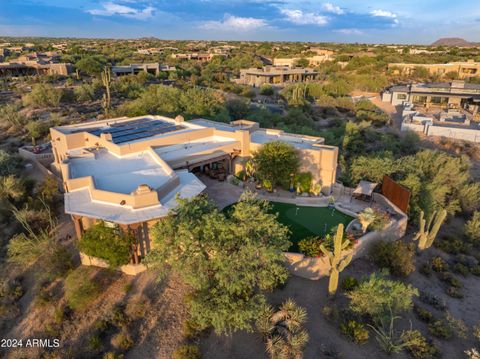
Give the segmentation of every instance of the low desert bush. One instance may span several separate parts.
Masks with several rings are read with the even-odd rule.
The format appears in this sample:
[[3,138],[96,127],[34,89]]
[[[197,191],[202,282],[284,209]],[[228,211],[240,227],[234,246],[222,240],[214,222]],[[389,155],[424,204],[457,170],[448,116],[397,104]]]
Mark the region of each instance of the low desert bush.
[[456,263],[453,267],[453,271],[463,276],[467,276],[470,272],[468,267],[461,263]]
[[437,256],[437,257],[432,258],[431,263],[432,269],[436,272],[445,272],[449,270],[449,266],[447,262],[442,258]]
[[432,321],[434,318],[432,313],[426,309],[423,308],[416,304],[415,303],[413,309],[416,316],[420,320],[428,323]]
[[369,332],[364,326],[364,325],[354,320],[349,320],[349,321],[341,323],[340,328],[341,333],[357,344],[362,344],[369,340]]
[[444,339],[451,339],[454,335],[460,338],[465,339],[467,335],[468,329],[464,322],[462,320],[454,318],[451,314],[447,312],[444,317],[429,324],[428,328],[431,334],[439,338]]
[[407,244],[401,241],[388,242],[380,241],[375,244],[371,249],[370,254],[374,262],[380,267],[389,269],[391,273],[397,276],[407,276],[415,270],[414,258],[415,254],[415,245],[412,243]]
[[90,278],[91,268],[79,267],[68,275],[65,280],[65,296],[70,307],[74,310],[81,310],[86,309],[99,293],[99,286]]
[[112,337],[112,344],[116,347],[123,351],[127,351],[130,349],[134,346],[134,342],[132,338],[129,333],[124,330],[123,330]]
[[421,291],[419,297],[422,302],[426,304],[430,305],[436,309],[441,311],[445,311],[447,307],[445,301],[443,300],[431,293],[426,291]]
[[430,277],[432,274],[433,270],[432,265],[430,261],[425,262],[427,263],[422,264],[419,270],[420,272],[421,273],[428,277]]
[[174,351],[172,355],[173,359],[199,359],[200,357],[200,351],[198,347],[198,346],[191,344],[186,344],[188,345],[183,345],[178,348]]
[[437,275],[440,280],[450,286],[457,288],[461,288],[462,286],[462,282],[451,273],[449,272],[439,272]]
[[359,283],[357,279],[351,276],[346,276],[343,280],[341,286],[341,288],[345,291],[350,291],[356,288],[357,287]]
[[439,319],[429,324],[428,328],[431,334],[438,338],[443,339],[449,339],[453,337],[453,332],[451,328],[448,325],[445,320],[441,319]]
[[94,352],[99,351],[102,347],[102,341],[100,336],[99,333],[94,333],[88,338],[87,343],[87,349]]
[[54,249],[49,259],[45,264],[46,266],[45,270],[48,278],[52,279],[56,278],[63,277],[73,268],[73,262],[71,253],[64,246],[60,244],[56,244]]
[[321,251],[320,247],[323,241],[320,237],[314,236],[312,236],[304,239],[298,242],[299,251],[303,254],[308,257],[317,257],[322,255],[322,251]]
[[433,358],[438,355],[438,351],[436,347],[428,340],[422,335],[420,331],[416,330],[409,330],[402,333],[401,339],[405,345],[405,348],[412,358],[419,359],[424,359]]
[[453,286],[450,286],[445,288],[445,293],[449,296],[453,298],[460,299],[464,297],[463,293],[461,289]]

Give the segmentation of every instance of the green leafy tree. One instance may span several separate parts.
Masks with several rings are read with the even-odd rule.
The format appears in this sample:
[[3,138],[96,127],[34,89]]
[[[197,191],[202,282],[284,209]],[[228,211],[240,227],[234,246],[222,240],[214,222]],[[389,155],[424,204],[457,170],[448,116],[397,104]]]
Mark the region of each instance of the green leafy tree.
[[62,96],[63,91],[61,89],[53,87],[51,84],[43,83],[32,85],[32,91],[24,96],[22,100],[25,106],[31,106],[37,108],[54,107],[58,107],[60,103]]
[[253,154],[253,160],[255,164],[256,174],[263,180],[268,180],[274,185],[289,184],[290,181],[297,172],[300,165],[299,155],[293,146],[287,143],[280,141],[275,141],[264,144],[258,151]]
[[128,264],[131,255],[133,239],[132,235],[114,228],[108,227],[103,223],[99,223],[88,229],[83,235],[78,244],[80,251],[90,256],[97,257],[106,260],[110,267],[117,267],[121,265]]
[[413,307],[412,297],[418,296],[418,290],[411,286],[401,282],[387,279],[381,274],[374,273],[366,280],[361,282],[359,286],[347,294],[350,299],[350,309],[354,312],[363,315],[368,315],[374,320],[380,321],[386,317],[389,318],[390,314],[397,315],[409,310]]
[[86,56],[81,59],[75,63],[75,67],[80,71],[86,74],[90,75],[94,75],[99,74],[102,72],[107,61],[104,57],[96,55]]
[[178,272],[194,291],[188,304],[192,321],[200,328],[213,327],[217,333],[230,332],[242,329],[251,330],[254,321],[265,302],[263,291],[272,289],[286,280],[288,274],[284,266],[283,252],[289,248],[288,229],[277,221],[276,215],[270,214],[268,203],[257,199],[251,194],[247,192],[228,214],[219,211],[204,195],[188,200],[177,198],[178,204],[175,212],[154,226],[152,233],[154,245],[146,260],[147,266],[155,268],[171,268]]

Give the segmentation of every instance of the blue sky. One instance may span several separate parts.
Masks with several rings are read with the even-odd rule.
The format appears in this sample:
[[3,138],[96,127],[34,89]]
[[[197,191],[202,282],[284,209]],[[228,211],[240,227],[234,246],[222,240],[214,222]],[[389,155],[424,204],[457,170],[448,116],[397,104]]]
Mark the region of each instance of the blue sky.
[[378,43],[430,43],[440,37],[462,37],[470,41],[480,40],[480,2],[476,0],[330,0],[326,1],[310,0],[127,0],[0,0],[0,36],[47,36],[131,38],[153,36],[166,39],[261,40],[357,42]]

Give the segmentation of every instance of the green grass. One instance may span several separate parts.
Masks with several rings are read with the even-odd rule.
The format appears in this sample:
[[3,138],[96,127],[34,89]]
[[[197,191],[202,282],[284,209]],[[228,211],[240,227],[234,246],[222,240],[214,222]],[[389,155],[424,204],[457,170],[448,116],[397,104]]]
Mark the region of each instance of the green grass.
[[[278,213],[278,221],[290,228],[291,233],[290,240],[293,243],[289,250],[294,252],[298,252],[298,242],[306,237],[315,236],[323,236],[340,223],[344,223],[345,227],[353,220],[353,217],[327,207],[320,207],[298,206],[292,204],[276,202],[270,202],[273,213]],[[234,204],[225,208],[227,212]]]

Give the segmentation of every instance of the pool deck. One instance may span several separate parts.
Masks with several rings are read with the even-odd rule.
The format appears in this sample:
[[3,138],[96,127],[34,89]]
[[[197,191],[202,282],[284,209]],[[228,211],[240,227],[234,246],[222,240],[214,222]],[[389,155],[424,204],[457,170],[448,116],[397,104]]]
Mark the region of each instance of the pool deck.
[[[280,189],[274,193],[270,193],[263,189],[257,190],[253,183],[246,183],[245,189],[240,186],[234,185],[227,182],[221,182],[211,179],[206,176],[199,176],[199,178],[207,187],[205,191],[208,195],[217,205],[220,209],[237,202],[244,191],[248,189],[253,192],[258,194],[258,197],[264,199],[271,201],[295,204],[301,206],[324,207],[328,206],[329,201],[329,197],[322,195],[318,197],[306,197],[298,196],[287,191]],[[339,210],[344,210],[351,213],[346,214],[357,214],[369,207],[385,211],[396,212],[396,209],[375,201],[372,203],[355,199],[351,197],[349,192],[344,190],[334,190],[333,194],[336,206]]]

